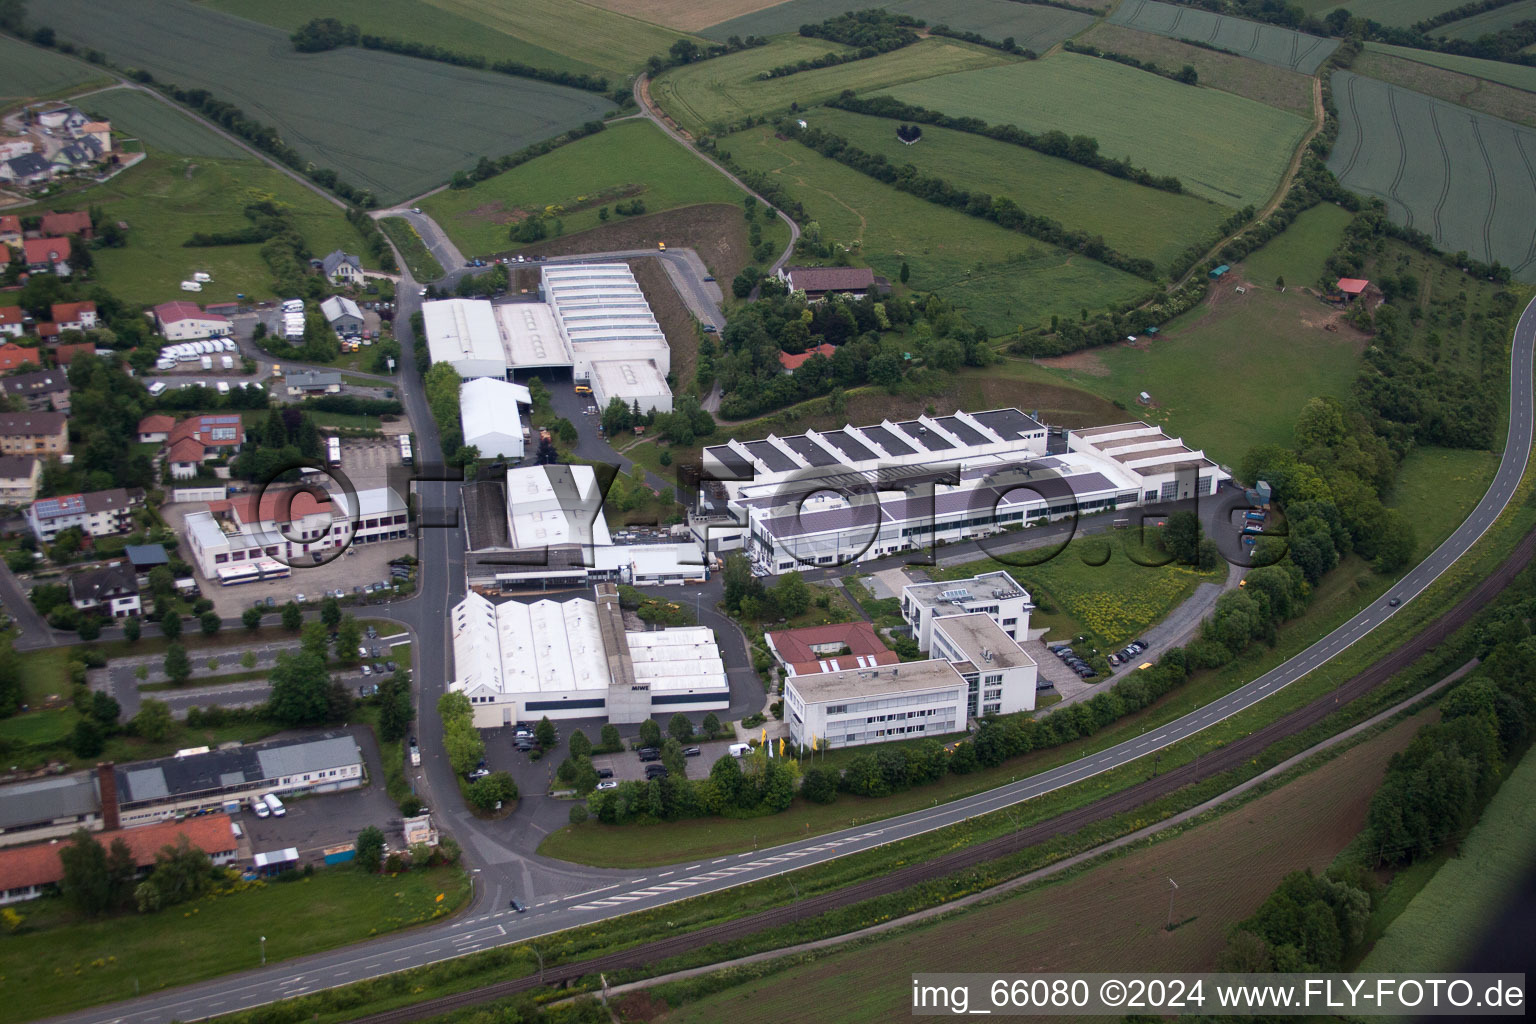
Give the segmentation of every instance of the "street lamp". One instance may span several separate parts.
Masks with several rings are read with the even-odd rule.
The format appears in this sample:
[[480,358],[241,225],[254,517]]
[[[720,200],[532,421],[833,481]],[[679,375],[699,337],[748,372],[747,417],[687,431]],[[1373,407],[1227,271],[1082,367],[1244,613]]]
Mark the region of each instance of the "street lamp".
[[261,935],[260,939],[261,961],[261,965],[264,966],[265,962],[265,945],[266,937]]

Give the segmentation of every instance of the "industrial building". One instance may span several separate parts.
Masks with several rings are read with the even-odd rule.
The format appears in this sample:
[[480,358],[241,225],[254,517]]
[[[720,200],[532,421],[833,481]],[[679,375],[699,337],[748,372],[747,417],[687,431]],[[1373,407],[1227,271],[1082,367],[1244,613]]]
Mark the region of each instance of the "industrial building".
[[473,591],[454,608],[450,617],[453,639],[455,675],[449,689],[466,694],[471,703],[476,728],[496,728],[522,719],[606,717],[617,724],[640,722],[654,714],[726,709],[731,697],[724,665],[712,631],[704,626],[633,632],[625,631],[615,586],[602,583],[595,588],[595,599],[494,603]]
[[489,300],[452,299],[423,303],[424,324],[431,361],[451,363],[464,381],[482,377],[505,379],[546,373],[589,385],[600,407],[617,398],[644,411],[671,411],[673,399],[665,378],[670,371],[670,353],[666,339],[629,267],[621,262],[541,266],[540,301],[492,304]]
[[[235,570],[274,558],[289,566],[326,560],[351,544],[409,538],[410,518],[405,500],[390,487],[357,490],[353,495],[340,491],[333,493],[306,488],[277,488],[209,502],[204,510],[186,514],[183,530],[192,560],[206,580],[215,581]],[[352,497],[356,498],[357,510],[351,509]]]
[[[164,847],[178,844],[183,837],[194,847],[204,852],[215,866],[231,865],[237,858],[238,842],[227,813],[193,818],[183,822],[169,821],[132,829],[122,829],[98,834],[94,838],[105,850],[120,838],[127,846],[140,876],[147,874],[156,864],[157,855]],[[60,852],[68,847],[61,842],[0,849],[0,905],[37,898],[57,887],[65,876]]]
[[843,565],[863,559],[1000,533],[1061,518],[1212,494],[1230,475],[1194,449],[1142,422],[1068,432],[1064,451],[1050,452],[1048,428],[1016,409],[998,409],[863,426],[744,442],[735,440],[704,449],[702,481],[689,529],[709,555],[744,549],[759,573],[772,574],[810,566]]
[[1006,571],[996,571],[961,580],[908,584],[902,589],[901,604],[903,618],[911,627],[920,650],[926,652],[930,649],[933,625],[938,617],[976,613],[989,615],[1009,638],[1019,642],[1027,639],[1030,613],[1034,608],[1029,595]]
[[482,377],[463,382],[460,387],[460,412],[464,443],[476,447],[482,458],[501,458],[520,459],[525,455],[527,431],[522,422],[521,406],[531,406],[532,400],[528,387],[489,377]]

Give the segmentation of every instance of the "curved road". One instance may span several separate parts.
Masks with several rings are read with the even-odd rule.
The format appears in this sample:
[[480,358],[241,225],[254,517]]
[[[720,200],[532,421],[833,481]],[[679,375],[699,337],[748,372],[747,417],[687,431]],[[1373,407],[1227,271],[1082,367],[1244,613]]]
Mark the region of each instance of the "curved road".
[[[547,934],[757,880],[915,836],[1021,802],[1137,760],[1249,708],[1346,650],[1398,611],[1389,598],[1406,604],[1433,582],[1484,534],[1509,502],[1529,460],[1532,440],[1532,360],[1536,331],[1535,300],[1521,314],[1512,345],[1510,412],[1505,450],[1493,482],[1466,522],[1384,596],[1291,660],[1221,698],[1159,728],[1154,735],[1137,737],[1035,776],[944,805],[780,847],[642,872],[615,872],[613,881],[583,892],[537,902],[523,915],[501,909],[501,893],[492,902],[483,891],[469,915],[438,926],[387,936],[374,941],[58,1018],[74,1022],[124,1021],[139,1024],[216,1015]],[[455,600],[463,553],[446,529],[423,534],[422,561],[435,570],[412,611],[426,624],[442,620]],[[421,632],[424,640],[420,670],[447,679],[451,668],[440,628]],[[428,501],[451,500],[452,483],[419,484]],[[413,411],[422,402],[414,387],[404,391]],[[434,715],[426,714],[422,730],[441,732]],[[478,860],[473,830],[466,848],[472,864]],[[596,872],[576,868],[571,876],[592,877]]]

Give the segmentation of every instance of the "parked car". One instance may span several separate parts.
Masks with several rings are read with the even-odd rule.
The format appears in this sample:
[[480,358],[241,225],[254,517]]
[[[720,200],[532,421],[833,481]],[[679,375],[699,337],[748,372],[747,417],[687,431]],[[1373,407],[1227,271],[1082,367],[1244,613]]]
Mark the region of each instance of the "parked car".
[[486,777],[491,773],[488,768],[478,768],[468,773],[467,777],[471,782]]
[[685,757],[696,757],[701,756],[701,748],[697,746],[691,746],[684,749],[683,753]]
[[392,674],[397,671],[396,663],[391,660],[385,660],[384,667],[386,672]]
[[596,769],[596,773],[599,779],[610,779],[614,777],[614,772],[612,768],[602,767]]
[[656,764],[647,766],[646,773],[647,780],[669,777],[669,770],[663,765]]
[[653,747],[648,747],[638,750],[639,760],[642,762],[650,762],[659,761],[661,756],[660,749]]
[[364,677],[372,675],[372,667],[366,662],[361,665],[361,672]]
[[607,790],[616,789],[618,786],[618,781],[608,780],[606,781],[601,781],[594,787],[598,790]]
[[366,638],[371,640],[373,639],[377,639],[379,635],[375,627],[371,626],[366,627],[365,634]]

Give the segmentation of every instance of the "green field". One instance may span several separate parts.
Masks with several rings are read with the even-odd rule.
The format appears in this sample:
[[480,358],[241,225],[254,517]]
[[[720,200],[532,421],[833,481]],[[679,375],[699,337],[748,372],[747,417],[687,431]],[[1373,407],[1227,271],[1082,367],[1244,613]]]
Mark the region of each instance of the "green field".
[[[909,15],[924,20],[929,25],[945,24],[954,30],[974,32],[995,41],[1012,36],[1018,45],[1041,52],[1082,30],[1092,23],[1093,15],[1043,6],[1022,4],[1009,0],[897,0],[880,6],[893,13]],[[710,38],[723,40],[732,35],[777,35],[794,32],[803,24],[819,22],[851,9],[848,0],[789,0],[703,29],[701,34]]]
[[1337,40],[1310,35],[1282,27],[1153,0],[1126,0],[1109,17],[1112,22],[1156,34],[1208,44],[1268,64],[1311,75],[1338,45]]
[[932,38],[893,52],[847,64],[761,81],[758,76],[772,67],[847,49],[836,44],[796,36],[758,48],[664,72],[651,86],[651,98],[681,125],[696,133],[712,126],[728,125],[749,117],[787,110],[793,102],[805,109],[847,90],[863,92],[941,75],[992,67],[1015,60],[995,50]]
[[1129,55],[1167,70],[1177,70],[1188,64],[1196,69],[1199,84],[1241,96],[1309,118],[1313,111],[1313,83],[1308,76],[1283,68],[1191,45],[1179,40],[1102,21],[1081,37],[1081,41],[1106,51]]
[[1536,280],[1536,245],[1528,215],[1536,190],[1530,163],[1536,156],[1536,130],[1470,111],[1424,95],[1341,70],[1332,77],[1342,127],[1327,165],[1346,187],[1383,199],[1393,220],[1429,234],[1440,248],[1511,266],[1522,280]]
[[25,43],[7,35],[0,35],[0,108],[8,107],[20,101],[55,97],[98,83],[110,82],[109,74],[82,61]]
[[824,237],[849,246],[880,275],[896,282],[903,261],[910,265],[910,288],[917,292],[935,291],[965,310],[971,318],[995,335],[1009,333],[1021,324],[1036,326],[1056,314],[1128,299],[1146,291],[1146,282],[1081,256],[1073,255],[965,214],[922,201],[821,156],[799,144],[776,138],[771,128],[763,126],[725,137],[720,143],[743,167],[775,174],[789,192],[805,206],[808,219],[817,222]]
[[1052,218],[1071,228],[1102,236],[1117,250],[1167,265],[1191,243],[1208,244],[1229,210],[1191,195],[1178,195],[1145,187],[1024,148],[967,133],[925,125],[922,139],[910,147],[895,137],[896,121],[829,108],[806,113],[809,124],[843,137],[864,151],[886,156],[895,167],[910,163],[922,173],[944,178],[960,188],[1011,198],[1024,210]]
[[1400,466],[1389,506],[1401,510],[1413,523],[1417,542],[1415,560],[1423,559],[1465,520],[1487,489],[1498,466],[1500,456],[1490,451],[1420,447],[1411,451]]
[[[0,936],[0,977],[9,991],[26,992],[26,997],[7,1000],[0,1010],[0,1022],[24,1021],[132,996],[136,989],[144,994],[259,966],[262,952],[257,938],[264,935],[267,961],[280,961],[333,948],[440,917],[457,909],[469,895],[468,877],[456,869],[407,872],[397,876],[369,875],[345,866],[291,882],[259,883],[226,895],[206,897],[153,914],[132,913],[90,922],[64,924]],[[56,899],[17,907],[24,920],[73,921],[72,915]]]
[[1379,940],[1357,970],[1366,973],[1443,971],[1468,969],[1465,958],[1473,952],[1486,931],[1505,918],[1507,904],[1527,883],[1531,862],[1536,858],[1536,758],[1528,753],[1510,772],[1453,859],[1447,860]]
[[[1330,309],[1295,289],[1283,295],[1257,283],[1242,296],[1224,295],[1220,303],[1206,303],[1166,325],[1155,341],[1134,346],[1123,343],[1040,362],[1051,368],[1053,377],[1125,404],[1137,417],[1159,425],[1222,464],[1235,466],[1253,444],[1290,444],[1294,422],[1310,398],[1324,395],[1345,398],[1356,372],[1364,340],[1343,329],[1332,333],[1321,327]],[[1153,407],[1138,406],[1137,395],[1144,390],[1152,396]]]
[[205,157],[227,160],[255,160],[248,150],[208,129],[175,106],[145,91],[126,88],[119,88],[93,94],[81,101],[79,106],[89,114],[111,121],[115,132],[125,138],[138,140],[147,148],[167,155]]
[[971,115],[994,124],[1012,123],[1035,132],[1056,130],[1095,137],[1103,154],[1128,158],[1156,173],[1177,175],[1190,193],[1236,208],[1267,201],[1276,188],[1308,124],[1303,118],[1215,89],[1194,88],[1114,62],[1062,52],[1042,60],[943,76],[886,90],[900,100],[956,116]]
[[416,281],[421,283],[434,281],[443,276],[444,270],[425,244],[420,235],[410,223],[401,216],[380,218],[379,225],[392,242]]
[[[1365,44],[1367,51],[1383,53],[1508,86],[1536,94],[1536,67],[1391,45],[1369,42]],[[1527,103],[1536,103],[1528,97]]]
[[[443,190],[423,200],[422,205],[464,253],[483,255],[511,249],[510,225],[524,216],[559,204],[565,211],[558,214],[567,236],[600,225],[598,209],[640,198],[649,214],[696,203],[740,203],[744,194],[726,178],[687,151],[647,119],[620,122],[465,190]],[[611,213],[610,225],[624,219]]]
[[1341,5],[1328,0],[1303,0],[1303,5],[1311,15],[1325,16],[1329,11],[1341,6],[1348,10],[1352,16],[1374,20],[1385,25],[1407,27],[1425,19],[1462,6],[1465,0],[1353,0]]
[[1536,0],[1518,0],[1518,2],[1453,22],[1434,31],[1436,35],[1465,40],[1475,40],[1486,34],[1494,33],[1523,21],[1536,19]]
[[101,207],[109,219],[128,223],[128,242],[124,248],[95,250],[95,277],[116,296],[130,303],[154,304],[183,296],[177,285],[199,269],[214,277],[196,297],[202,303],[233,300],[238,292],[257,299],[274,296],[271,271],[260,255],[261,244],[184,249],[183,244],[193,233],[240,230],[251,224],[241,211],[252,199],[275,198],[295,211],[295,223],[316,257],[340,247],[355,253],[365,252],[363,240],[335,205],[276,170],[258,162],[163,156],[153,151],[144,162],[87,191],[22,209],[21,213]]
[[491,29],[579,59],[591,61],[624,75],[638,70],[651,55],[663,55],[683,34],[638,19],[569,0],[518,0],[514,4],[499,0],[427,0],[434,8],[469,19]]
[[[1418,58],[1424,51],[1368,44],[1351,65],[1352,72],[1536,129],[1536,103],[1531,92],[1469,73],[1485,70],[1482,65],[1491,65],[1493,74],[1506,79],[1517,79],[1530,69],[1511,64],[1432,54],[1426,56],[1444,59],[1431,64]],[[1450,69],[1452,64],[1469,68],[1469,72]]]
[[1349,212],[1330,203],[1320,203],[1299,215],[1283,232],[1246,258],[1243,265],[1243,274],[1254,282],[1268,286],[1283,276],[1288,287],[1316,287],[1323,273],[1326,260],[1341,239],[1344,230],[1353,217]]
[[[127,5],[100,0],[53,0],[48,18],[63,39],[102,50],[115,64],[148,70],[160,80],[200,88],[243,109],[251,118],[274,127],[301,155],[388,202],[431,189],[482,156],[499,156],[607,113],[613,104],[597,94],[379,52],[348,48],[322,54],[296,54],[283,31],[181,0],[153,0]],[[218,60],[187,60],[189,51],[218,53]]]

